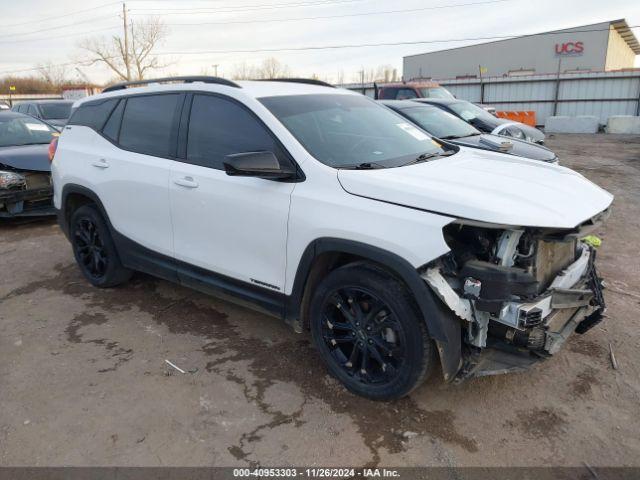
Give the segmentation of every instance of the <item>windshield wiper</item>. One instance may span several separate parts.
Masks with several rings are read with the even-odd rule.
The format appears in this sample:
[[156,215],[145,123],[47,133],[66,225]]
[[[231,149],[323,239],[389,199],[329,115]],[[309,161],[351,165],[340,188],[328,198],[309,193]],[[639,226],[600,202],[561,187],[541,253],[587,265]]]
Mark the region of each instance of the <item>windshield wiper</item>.
[[413,160],[400,166],[405,166],[420,163],[427,160],[438,157],[444,157],[452,155],[457,152],[453,150],[449,150],[442,152],[437,152],[423,153]]
[[472,136],[480,135],[482,133],[471,133],[467,135],[452,135],[437,137],[444,140],[450,140],[464,138]]
[[363,163],[351,165],[344,165],[337,168],[341,168],[350,169],[361,170],[375,169],[382,168],[387,168],[382,165],[376,163],[368,162],[363,162]]

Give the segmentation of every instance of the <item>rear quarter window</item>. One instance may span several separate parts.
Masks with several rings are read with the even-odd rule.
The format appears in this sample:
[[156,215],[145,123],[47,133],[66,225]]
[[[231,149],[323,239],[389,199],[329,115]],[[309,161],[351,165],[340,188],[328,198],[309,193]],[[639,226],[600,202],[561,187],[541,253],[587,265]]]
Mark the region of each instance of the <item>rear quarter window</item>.
[[68,123],[70,125],[86,126],[97,131],[101,130],[115,107],[119,99],[115,98],[116,99],[105,99],[103,100],[84,103],[77,108],[72,115]]
[[162,157],[169,157],[171,145],[174,139],[174,118],[176,117],[181,94],[159,94],[134,97],[128,97],[126,103],[120,127],[119,144],[124,148],[139,153]]

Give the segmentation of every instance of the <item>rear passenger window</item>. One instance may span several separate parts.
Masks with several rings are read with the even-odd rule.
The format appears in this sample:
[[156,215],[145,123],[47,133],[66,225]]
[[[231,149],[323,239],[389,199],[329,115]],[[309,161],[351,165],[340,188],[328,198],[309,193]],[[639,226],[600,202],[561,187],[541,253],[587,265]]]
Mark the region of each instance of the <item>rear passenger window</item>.
[[112,112],[103,129],[103,134],[114,142],[118,142],[118,135],[125,103],[125,100],[121,100],[116,107]]
[[37,117],[38,113],[34,105],[29,105],[28,108],[27,113],[32,116]]
[[68,124],[73,125],[86,126],[95,130],[98,131],[103,127],[107,119],[119,100],[117,99],[105,99],[107,100],[93,101],[84,103],[77,108],[69,120]]
[[222,170],[226,156],[230,154],[260,151],[269,151],[282,158],[281,150],[264,125],[243,107],[232,101],[209,95],[195,95],[193,101],[190,117],[187,146],[187,159],[191,163]]
[[173,127],[180,94],[164,94],[136,97],[131,97],[127,99],[120,130],[119,144],[125,148],[136,152],[155,156],[166,157],[170,156],[170,148],[173,138]]

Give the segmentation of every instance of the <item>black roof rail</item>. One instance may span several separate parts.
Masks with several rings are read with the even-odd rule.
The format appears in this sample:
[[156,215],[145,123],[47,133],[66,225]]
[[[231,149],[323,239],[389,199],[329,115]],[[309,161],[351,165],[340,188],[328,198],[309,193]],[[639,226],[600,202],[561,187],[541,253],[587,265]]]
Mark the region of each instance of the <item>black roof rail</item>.
[[224,85],[236,88],[242,88],[237,84],[229,80],[223,78],[211,76],[178,76],[176,77],[170,77],[132,81],[123,82],[112,85],[104,89],[102,93],[110,92],[125,89],[132,86],[145,85],[156,83],[181,82],[186,83],[200,82],[204,83]]
[[335,86],[329,83],[319,80],[315,79],[297,78],[273,78],[271,79],[258,79],[261,81],[284,82],[295,83],[308,84],[333,88],[337,88]]

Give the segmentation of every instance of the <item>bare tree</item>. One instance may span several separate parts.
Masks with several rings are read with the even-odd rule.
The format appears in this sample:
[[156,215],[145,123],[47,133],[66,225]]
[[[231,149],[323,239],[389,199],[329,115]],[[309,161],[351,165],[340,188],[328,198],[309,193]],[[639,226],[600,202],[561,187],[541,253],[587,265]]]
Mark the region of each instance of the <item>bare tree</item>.
[[290,76],[290,70],[287,65],[283,64],[274,57],[271,57],[264,60],[261,66],[258,70],[258,74],[259,78],[266,79],[284,78],[285,77]]
[[38,72],[41,76],[45,82],[56,88],[68,82],[67,75],[67,70],[62,66],[56,65],[51,62],[48,62],[44,64],[39,64],[37,67]]
[[168,34],[167,26],[158,18],[154,17],[140,22],[132,21],[129,26],[127,46],[122,36],[86,38],[79,43],[79,47],[88,53],[89,58],[85,60],[85,65],[104,64],[115,73],[120,80],[130,81],[136,79],[144,79],[146,73],[150,70],[167,67],[166,63],[162,65],[154,51],[155,47],[165,39]]
[[397,80],[397,71],[390,65],[380,65],[374,68],[364,68],[353,75],[353,81],[358,83],[362,82],[366,83],[377,82],[389,82]]
[[261,79],[268,79],[283,78],[291,75],[289,67],[273,57],[265,59],[259,66],[252,65],[244,62],[234,65],[232,72],[232,79],[238,80]]
[[258,78],[258,72],[256,67],[248,64],[246,62],[242,62],[234,65],[231,76],[235,80],[246,80]]

